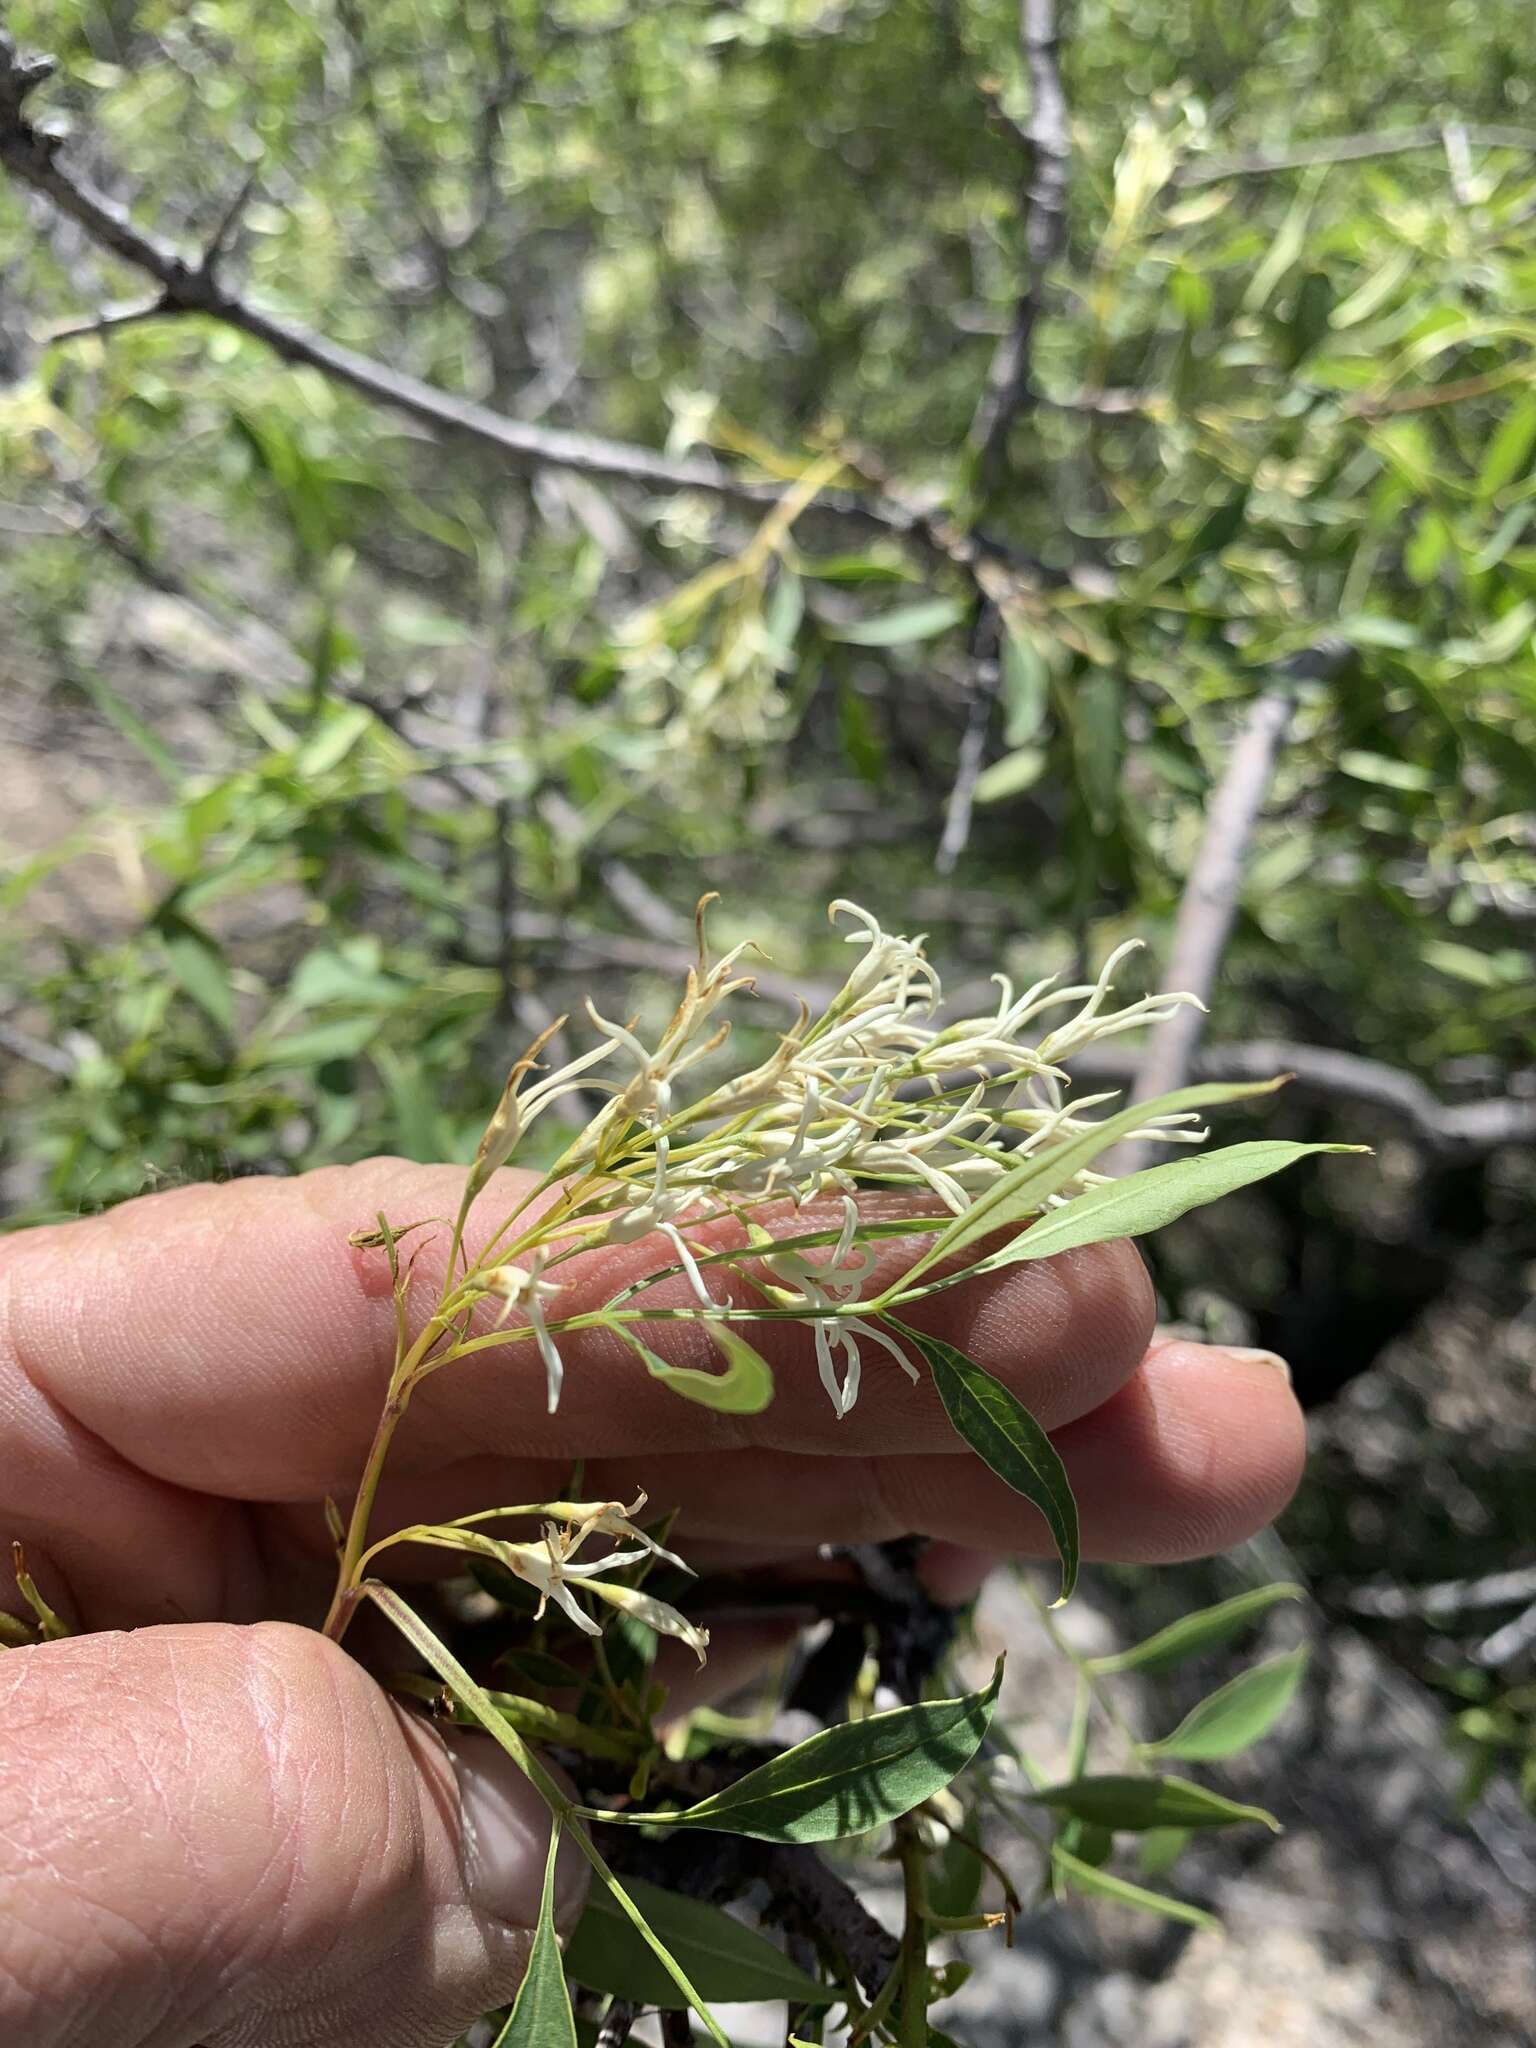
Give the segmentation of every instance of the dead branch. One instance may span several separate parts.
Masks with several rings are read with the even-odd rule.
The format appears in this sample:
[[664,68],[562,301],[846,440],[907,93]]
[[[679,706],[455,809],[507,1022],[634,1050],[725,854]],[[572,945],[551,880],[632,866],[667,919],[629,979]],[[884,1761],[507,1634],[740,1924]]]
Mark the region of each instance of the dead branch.
[[1010,432],[1031,396],[1033,337],[1045,300],[1048,272],[1065,248],[1071,155],[1070,116],[1062,84],[1056,0],[1021,0],[1020,35],[1031,91],[1031,109],[1023,131],[1030,150],[1030,171],[1024,205],[1024,240],[1029,272],[1009,329],[997,345],[966,441],[983,487],[999,477]]
[[[157,317],[204,316],[249,335],[289,364],[300,364],[412,419],[435,435],[463,436],[493,450],[522,472],[557,468],[662,492],[699,491],[745,506],[774,506],[784,490],[777,480],[743,477],[710,456],[668,457],[652,450],[578,431],[536,426],[445,391],[277,315],[222,282],[217,270],[221,236],[195,257],[136,224],[127,210],[61,161],[62,138],[28,119],[24,100],[53,70],[52,60],[20,55],[12,39],[0,31],[0,165],[80,226],[101,249],[154,279],[161,291],[151,310]],[[922,547],[974,575],[983,559],[996,570],[1004,552],[976,535],[959,535],[934,513],[856,491],[829,487],[814,501],[819,514]],[[135,307],[133,318],[150,318],[151,309]]]
[[[1436,122],[1407,128],[1346,136],[1285,151],[1253,153],[1186,163],[1175,172],[1173,183],[1184,186],[1198,186],[1235,177],[1273,174],[1290,170],[1338,164],[1445,147],[1446,123]],[[1453,123],[1465,145],[1536,152],[1536,130],[1497,124]]]
[[[1326,1100],[1354,1103],[1394,1119],[1407,1138],[1435,1156],[1475,1158],[1505,1146],[1536,1144],[1536,1097],[1508,1096],[1445,1104],[1415,1075],[1351,1053],[1279,1040],[1255,1040],[1225,1044],[1191,1053],[1186,1076],[1193,1081],[1260,1081],[1287,1073],[1296,1092]],[[1135,1083],[1142,1065],[1137,1053],[1105,1045],[1088,1048],[1072,1060],[1071,1071],[1083,1083]]]
[[1213,990],[1238,903],[1249,845],[1267,794],[1275,759],[1292,720],[1294,684],[1302,678],[1332,674],[1350,658],[1347,644],[1329,640],[1287,664],[1272,684],[1256,699],[1206,809],[1206,827],[1182,892],[1169,954],[1161,980],[1165,988],[1192,993],[1202,1007],[1184,1006],[1153,1029],[1138,1069],[1134,1099],[1145,1100],[1181,1087],[1202,1036],[1206,1003]]

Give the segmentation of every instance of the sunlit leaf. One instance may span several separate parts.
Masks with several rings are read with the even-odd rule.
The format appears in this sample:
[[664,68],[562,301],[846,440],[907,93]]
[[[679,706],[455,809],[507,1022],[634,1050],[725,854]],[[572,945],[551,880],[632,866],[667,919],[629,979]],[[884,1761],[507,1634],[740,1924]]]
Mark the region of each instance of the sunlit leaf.
[[1102,1675],[1131,1671],[1150,1673],[1165,1671],[1224,1644],[1240,1634],[1277,1603],[1305,1599],[1304,1588],[1291,1582],[1279,1582],[1250,1590],[1187,1615],[1130,1648],[1090,1660],[1091,1669]]
[[1300,1684],[1310,1654],[1304,1645],[1244,1671],[1199,1703],[1167,1738],[1142,1746],[1147,1756],[1166,1756],[1188,1761],[1212,1761],[1238,1754],[1266,1735],[1280,1720]]
[[898,1708],[825,1730],[747,1774],[725,1790],[676,1813],[604,1813],[607,1820],[729,1832],[763,1840],[807,1844],[864,1833],[911,1810],[950,1783],[975,1754],[990,1722],[1002,1677],[1001,1661],[988,1687],[957,1698]]
[[1041,1218],[1010,1247],[1003,1263],[1029,1261],[1086,1245],[1146,1234],[1169,1224],[1190,1211],[1261,1180],[1308,1156],[1363,1150],[1345,1145],[1296,1143],[1276,1140],[1245,1143],[1165,1163],[1089,1190]]
[[966,613],[966,604],[960,599],[942,598],[900,607],[865,621],[825,628],[829,637],[850,645],[873,648],[893,647],[925,641],[937,637],[959,623]]
[[613,1325],[644,1361],[647,1371],[681,1397],[718,1412],[748,1415],[760,1413],[771,1404],[774,1394],[773,1372],[759,1352],[728,1324],[711,1320],[701,1322],[725,1360],[726,1369],[719,1373],[672,1365],[639,1339],[630,1325]]

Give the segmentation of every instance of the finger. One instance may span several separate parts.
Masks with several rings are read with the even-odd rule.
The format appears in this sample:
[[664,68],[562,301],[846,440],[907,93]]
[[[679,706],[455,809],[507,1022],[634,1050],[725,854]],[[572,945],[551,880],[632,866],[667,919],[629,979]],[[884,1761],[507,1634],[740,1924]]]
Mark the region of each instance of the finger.
[[[1126,1386],[1096,1410],[1054,1434],[1079,1506],[1085,1556],[1105,1560],[1152,1562],[1209,1554],[1244,1540],[1278,1514],[1296,1487],[1304,1451],[1304,1425],[1286,1376],[1278,1365],[1196,1344],[1175,1341],[1155,1347]],[[758,1565],[834,1543],[869,1543],[915,1533],[977,1550],[1048,1555],[1051,1541],[1037,1512],[960,1444],[961,1457],[942,1451],[842,1459],[748,1450],[704,1456],[667,1454],[592,1461],[583,1482],[594,1497],[629,1497],[643,1486],[650,1495],[649,1513],[679,1511],[673,1538],[695,1568]],[[562,1468],[537,1461],[474,1459],[435,1475],[401,1477],[381,1491],[377,1524],[384,1528],[547,1495],[564,1482]],[[281,1516],[290,1543],[314,1542],[312,1513],[288,1509]],[[434,1575],[444,1568],[433,1554],[422,1552],[408,1563]]]
[[[118,2048],[415,2048],[451,2042],[474,2017],[512,1996],[526,1963],[549,1835],[543,1802],[489,1738],[464,1734],[453,1751],[420,1719],[397,1709],[345,1653],[308,1630],[202,1625],[72,1639],[8,1653],[0,1663],[0,2039],[47,2048],[108,2039]],[[568,1925],[582,1894],[584,1867],[575,1862],[560,1872],[560,1913]]]
[[[25,1233],[0,1248],[0,1424],[14,1496],[0,1503],[44,1529],[90,1443],[107,1473],[100,1551],[122,1556],[136,1510],[160,1554],[208,1548],[179,1540],[207,1506],[132,1484],[140,1472],[173,1489],[248,1498],[314,1498],[352,1484],[384,1393],[394,1346],[394,1316],[382,1255],[352,1249],[347,1236],[383,1209],[406,1221],[452,1204],[461,1172],[384,1161],[278,1182],[251,1180],[148,1197],[86,1222]],[[950,1443],[941,1409],[926,1377],[915,1389],[884,1354],[871,1354],[863,1398],[840,1424],[817,1381],[808,1333],[793,1324],[755,1326],[779,1374],[779,1396],[763,1417],[723,1417],[675,1397],[604,1331],[571,1345],[566,1397],[556,1418],[545,1415],[543,1370],[527,1340],[442,1371],[421,1389],[396,1459],[423,1471],[476,1451],[552,1457],[758,1445],[862,1455]],[[924,1303],[915,1314],[1015,1385],[1048,1424],[1060,1424],[1102,1401],[1131,1371],[1150,1330],[1150,1291],[1134,1250],[1118,1245],[1013,1268],[988,1285],[964,1285]],[[592,1306],[674,1253],[643,1243],[572,1262],[571,1307]],[[666,1324],[655,1341],[679,1363],[714,1363],[707,1330]],[[915,1240],[885,1244],[878,1278],[894,1277],[916,1252]],[[413,1300],[432,1299],[429,1242]],[[807,1209],[796,1223],[836,1220]]]

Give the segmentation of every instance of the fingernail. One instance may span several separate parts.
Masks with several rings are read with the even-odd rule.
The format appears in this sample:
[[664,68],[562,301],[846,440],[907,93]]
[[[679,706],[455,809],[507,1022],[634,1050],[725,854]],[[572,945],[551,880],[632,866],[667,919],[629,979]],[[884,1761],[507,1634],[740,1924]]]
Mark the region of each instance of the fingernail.
[[[440,1731],[454,1768],[462,1815],[462,1859],[466,1885],[472,1902],[482,1910],[512,1925],[531,1927],[537,1922],[551,1820],[544,1800],[507,1754],[484,1733],[458,1728]],[[566,1923],[581,1900],[585,1866],[563,1846],[556,1868],[556,1916]]]
[[1276,1369],[1283,1377],[1287,1385],[1292,1384],[1292,1375],[1288,1363],[1276,1353],[1265,1349],[1226,1345],[1221,1347],[1227,1356],[1245,1363],[1261,1364]]

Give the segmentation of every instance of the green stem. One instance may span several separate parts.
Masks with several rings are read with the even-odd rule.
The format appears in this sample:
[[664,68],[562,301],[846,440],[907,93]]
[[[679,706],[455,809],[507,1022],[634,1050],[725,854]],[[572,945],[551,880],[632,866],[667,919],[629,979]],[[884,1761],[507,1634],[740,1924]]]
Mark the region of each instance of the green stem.
[[903,1879],[905,1914],[899,1962],[901,1998],[898,2039],[901,2048],[928,2048],[927,2008],[928,1990],[927,1932],[928,1924],[925,1873],[925,1854],[915,1826],[909,1818],[897,1824],[897,1850]]

